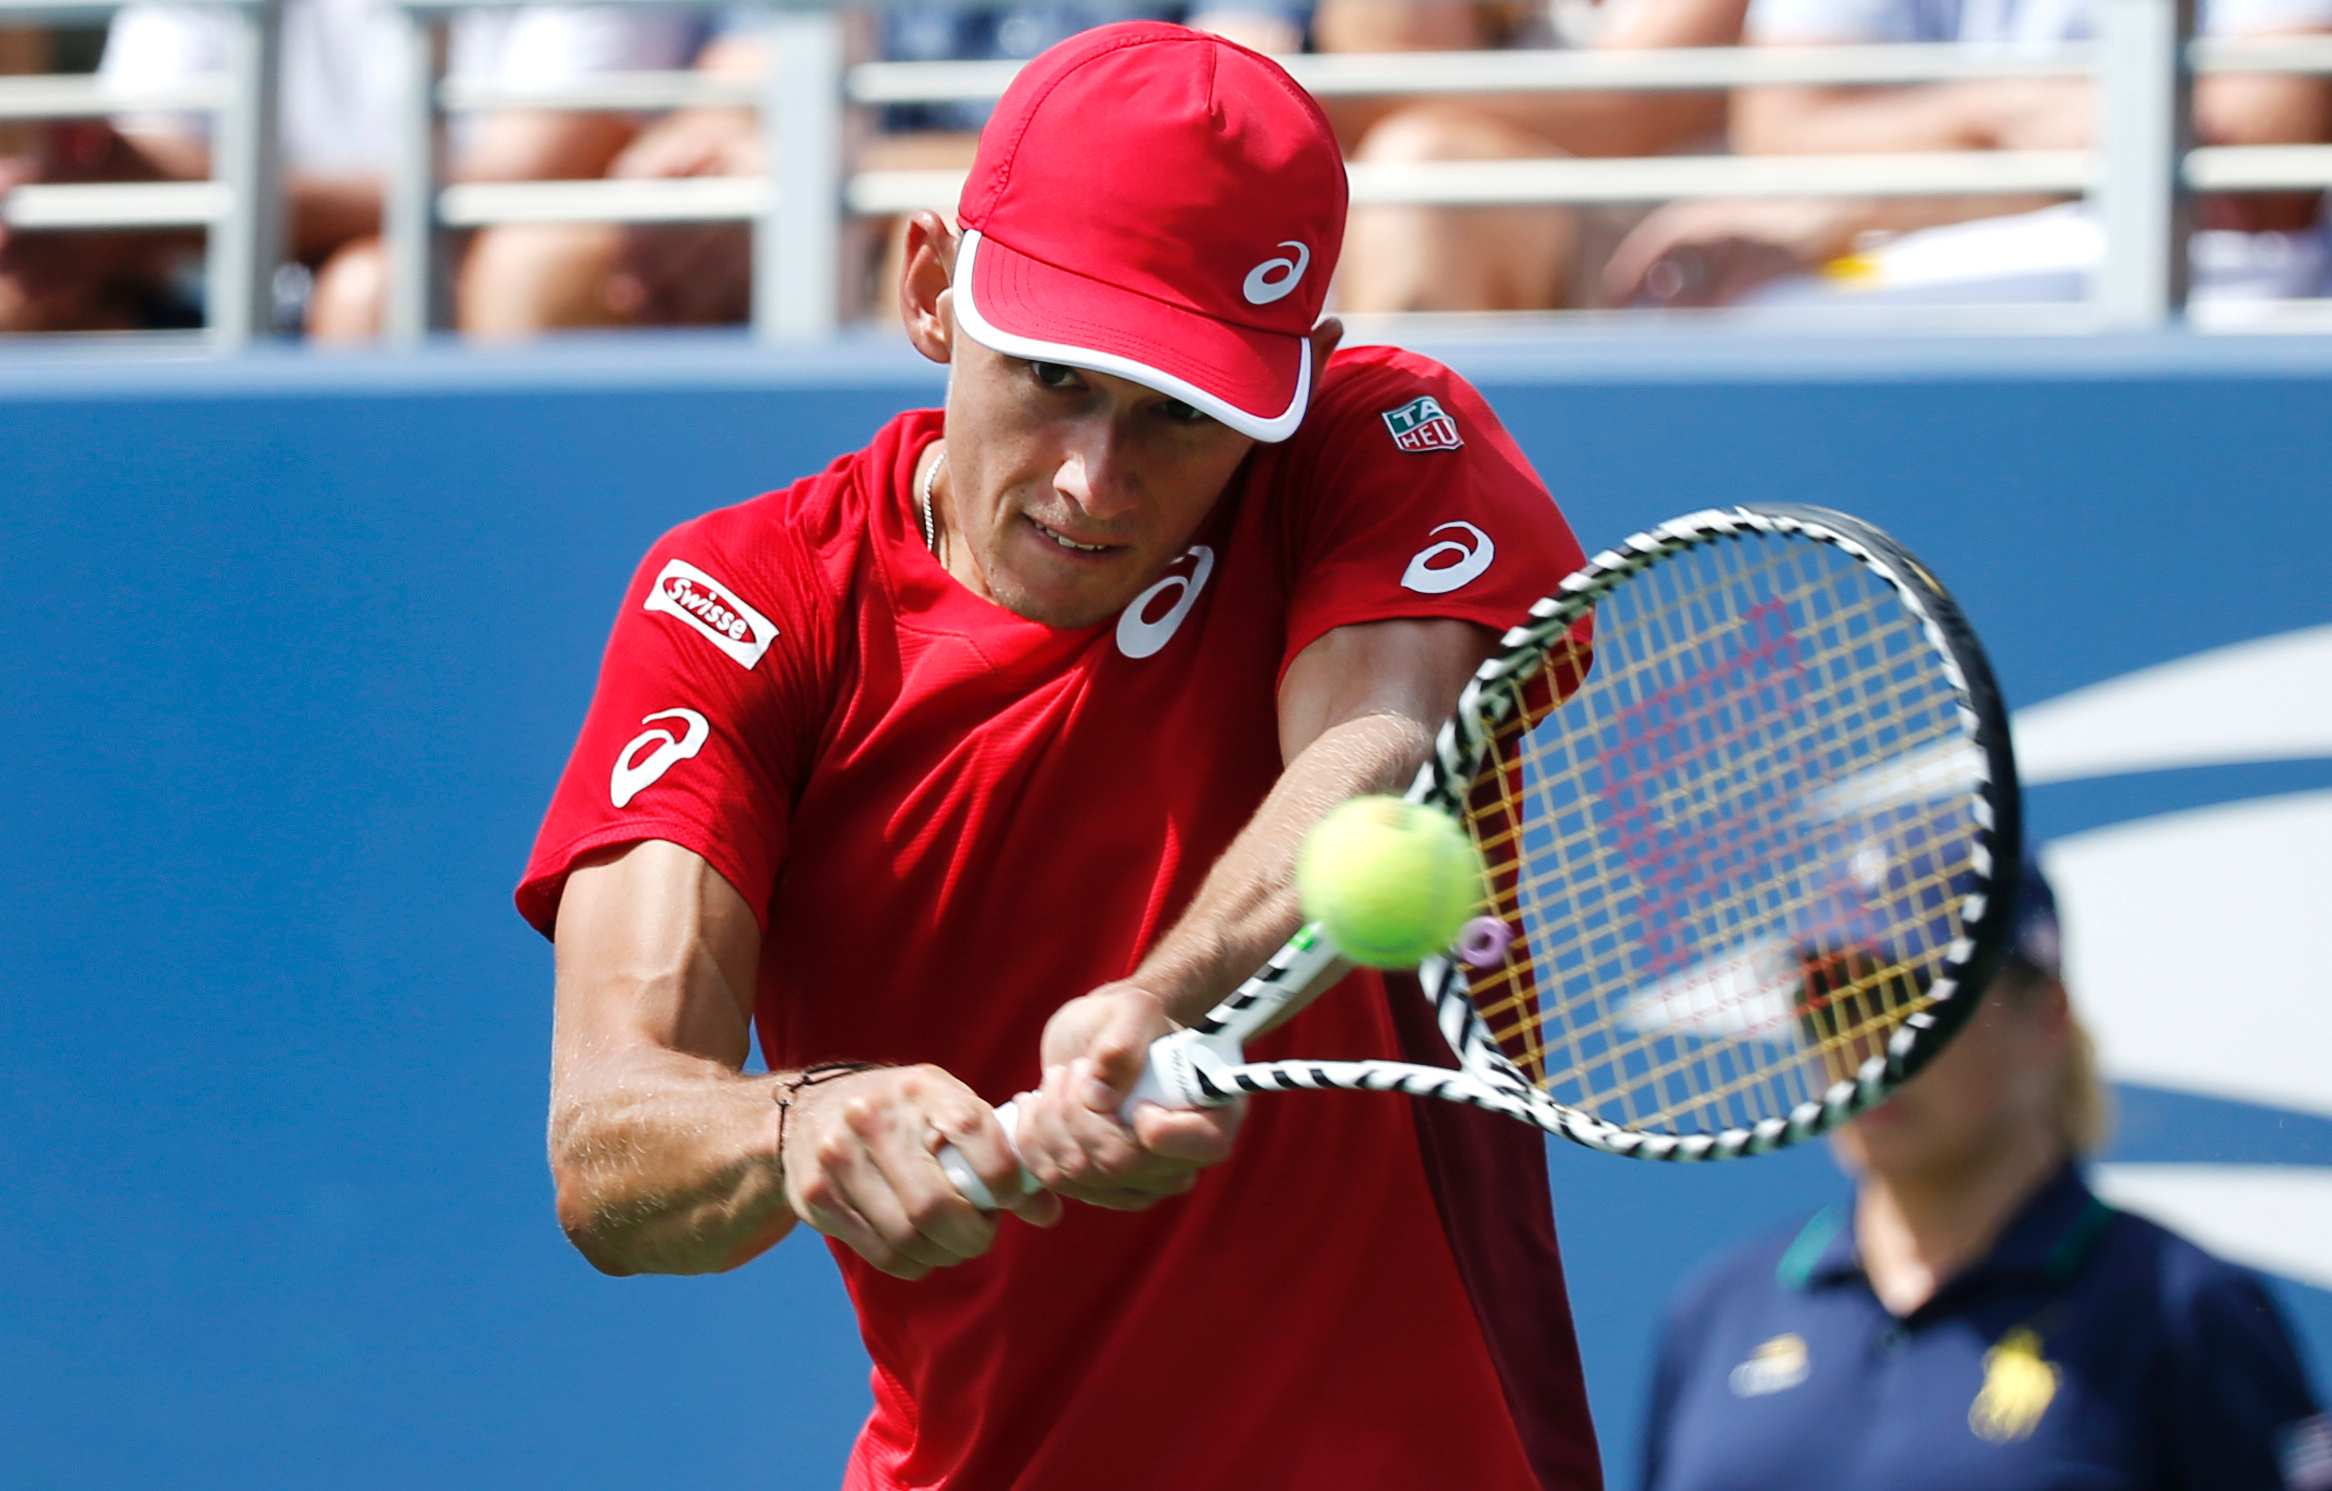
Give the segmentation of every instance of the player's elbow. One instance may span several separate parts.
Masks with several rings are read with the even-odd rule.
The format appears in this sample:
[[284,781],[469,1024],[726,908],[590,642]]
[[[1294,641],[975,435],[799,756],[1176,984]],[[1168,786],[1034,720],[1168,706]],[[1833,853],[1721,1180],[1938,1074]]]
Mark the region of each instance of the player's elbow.
[[632,1265],[616,1252],[597,1242],[590,1236],[569,1228],[567,1237],[590,1265],[604,1276],[620,1278],[632,1276],[642,1271]]
[[547,1138],[547,1157],[554,1186],[554,1209],[559,1226],[571,1245],[596,1269],[611,1276],[625,1276],[639,1271],[619,1246],[621,1233],[620,1198],[610,1191],[604,1159],[611,1146],[608,1137],[595,1122],[593,1106],[555,1085]]
[[575,1168],[554,1163],[556,1189],[555,1210],[562,1231],[572,1246],[599,1272],[614,1277],[629,1276],[639,1271],[620,1249],[609,1209]]

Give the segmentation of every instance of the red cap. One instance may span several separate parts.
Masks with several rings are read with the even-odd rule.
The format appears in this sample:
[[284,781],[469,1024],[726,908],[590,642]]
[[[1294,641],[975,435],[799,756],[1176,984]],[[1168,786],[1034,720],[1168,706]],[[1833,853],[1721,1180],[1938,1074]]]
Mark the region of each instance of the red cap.
[[985,128],[957,210],[963,237],[953,284],[957,324],[977,342],[1003,354],[1115,374],[1167,394],[1262,442],[1293,434],[1308,402],[1312,374],[1310,343],[1337,260],[1346,216],[1347,184],[1340,151],[1318,105],[1277,63],[1221,38],[1173,25],[1132,21],[1091,29],[1048,49],[1020,71]]

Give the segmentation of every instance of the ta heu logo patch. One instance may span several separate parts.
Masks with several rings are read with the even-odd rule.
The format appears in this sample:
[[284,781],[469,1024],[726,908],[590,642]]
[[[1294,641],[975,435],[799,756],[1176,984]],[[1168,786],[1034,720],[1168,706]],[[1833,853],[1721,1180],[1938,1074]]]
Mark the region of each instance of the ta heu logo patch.
[[1432,396],[1421,396],[1406,404],[1383,412],[1382,416],[1397,448],[1409,452],[1423,452],[1461,448],[1463,441],[1455,421]]
[[669,560],[652,585],[643,609],[672,615],[704,635],[742,667],[753,669],[779,632],[775,625],[713,576],[683,560]]

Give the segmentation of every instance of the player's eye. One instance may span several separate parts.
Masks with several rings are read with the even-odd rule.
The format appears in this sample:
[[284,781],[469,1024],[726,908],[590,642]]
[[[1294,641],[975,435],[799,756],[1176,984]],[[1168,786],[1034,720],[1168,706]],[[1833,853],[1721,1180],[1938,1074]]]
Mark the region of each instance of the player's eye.
[[1157,406],[1157,412],[1165,419],[1173,423],[1193,426],[1210,422],[1210,417],[1190,404],[1177,400],[1169,400]]
[[1033,361],[1028,364],[1031,376],[1039,385],[1048,389],[1064,389],[1076,386],[1077,380],[1076,370],[1066,365],[1040,361]]

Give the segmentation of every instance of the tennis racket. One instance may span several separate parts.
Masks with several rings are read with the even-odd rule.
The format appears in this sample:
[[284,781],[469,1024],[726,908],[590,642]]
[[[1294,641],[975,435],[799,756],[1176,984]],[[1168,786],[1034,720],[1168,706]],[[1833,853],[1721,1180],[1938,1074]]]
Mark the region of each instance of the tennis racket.
[[[1822,508],[1774,505],[1712,509],[1677,518],[1598,555],[1532,608],[1470,680],[1406,797],[1449,813],[1467,828],[1488,866],[1489,906],[1452,949],[1423,961],[1417,978],[1455,1061],[1448,1068],[1391,1061],[1247,1060],[1243,1046],[1348,971],[1320,924],[1307,924],[1201,1022],[1157,1041],[1126,1111],[1142,1100],[1190,1108],[1303,1087],[1395,1092],[1474,1105],[1607,1153],[1650,1159],[1704,1161],[1764,1153],[1827,1131],[1871,1106],[1918,1071],[1962,1024],[2005,949],[2020,857],[2018,788],[2003,707],[1977,638],[1940,582],[1904,548],[1868,523]],[[987,1187],[951,1146],[939,1156],[966,1199],[993,1209]]]

